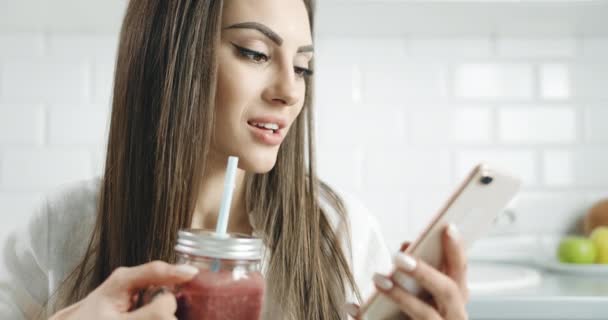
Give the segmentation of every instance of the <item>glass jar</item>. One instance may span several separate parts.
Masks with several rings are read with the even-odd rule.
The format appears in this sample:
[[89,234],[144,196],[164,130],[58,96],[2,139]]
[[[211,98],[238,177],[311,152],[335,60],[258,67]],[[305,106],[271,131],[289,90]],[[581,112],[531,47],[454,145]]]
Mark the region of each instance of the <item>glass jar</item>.
[[178,304],[176,315],[180,320],[206,320],[227,319],[260,320],[263,301],[265,283],[260,271],[260,266],[262,251],[262,241],[257,238],[240,234],[228,234],[219,238],[214,232],[198,229],[179,230],[176,249],[179,264],[187,264],[197,267],[200,271],[194,279],[175,288],[175,293]]

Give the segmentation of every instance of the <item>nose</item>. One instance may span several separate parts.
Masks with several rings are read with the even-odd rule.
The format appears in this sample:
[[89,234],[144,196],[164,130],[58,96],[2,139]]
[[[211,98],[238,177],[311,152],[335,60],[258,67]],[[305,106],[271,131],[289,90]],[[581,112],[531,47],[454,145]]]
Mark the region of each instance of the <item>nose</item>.
[[293,67],[289,67],[285,66],[280,68],[273,76],[269,86],[264,91],[263,98],[271,104],[279,106],[294,106],[299,100],[298,88]]

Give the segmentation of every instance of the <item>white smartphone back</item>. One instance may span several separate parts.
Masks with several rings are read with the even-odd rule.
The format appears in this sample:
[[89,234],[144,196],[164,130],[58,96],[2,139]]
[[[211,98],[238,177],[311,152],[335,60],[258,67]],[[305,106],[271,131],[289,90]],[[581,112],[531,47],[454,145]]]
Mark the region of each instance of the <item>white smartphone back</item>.
[[[449,199],[415,241],[411,243],[405,252],[422,260],[438,269],[442,264],[443,255],[442,248],[442,233],[447,225],[453,224],[458,227],[463,245],[467,250],[474,241],[486,234],[492,226],[492,223],[497,216],[507,205],[517,192],[521,183],[519,179],[484,164],[480,164],[473,169],[469,175]],[[370,299],[361,306],[359,319],[366,320],[384,320],[403,319],[400,310],[391,300],[375,292]],[[418,294],[422,291],[414,282],[412,287],[408,288],[411,293]]]

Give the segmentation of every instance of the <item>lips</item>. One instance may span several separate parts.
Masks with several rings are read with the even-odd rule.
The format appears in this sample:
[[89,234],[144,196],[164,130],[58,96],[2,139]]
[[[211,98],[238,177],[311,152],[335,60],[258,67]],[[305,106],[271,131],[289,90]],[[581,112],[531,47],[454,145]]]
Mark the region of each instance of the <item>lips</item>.
[[250,119],[247,121],[250,131],[255,139],[264,144],[274,146],[278,145],[282,142],[284,138],[284,134],[287,123],[285,119],[277,117],[269,116],[265,116],[261,117],[257,117]]
[[261,129],[269,130],[275,132],[278,130],[279,130],[279,126],[277,124],[273,123],[265,123],[249,122],[248,124],[252,126],[254,126]]
[[[286,119],[278,117],[270,116],[263,116],[259,117],[255,117],[248,120],[249,125],[273,125],[273,130],[278,130],[282,129],[286,127],[287,123]],[[265,128],[269,129],[271,128],[267,127]]]

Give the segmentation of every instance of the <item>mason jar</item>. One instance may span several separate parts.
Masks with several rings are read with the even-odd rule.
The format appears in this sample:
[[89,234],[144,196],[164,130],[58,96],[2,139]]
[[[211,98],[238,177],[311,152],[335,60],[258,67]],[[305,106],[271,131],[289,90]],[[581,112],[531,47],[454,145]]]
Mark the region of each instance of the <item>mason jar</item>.
[[190,281],[171,288],[150,288],[140,296],[139,305],[145,304],[152,300],[160,291],[169,290],[176,296],[178,307],[176,313],[177,318],[181,320],[217,320],[222,319],[259,320],[261,316],[265,286],[265,282],[261,272],[262,241],[257,238],[242,234],[230,233],[220,236],[209,230],[197,229],[186,229],[178,231],[178,237],[175,249],[177,256],[177,264],[185,264],[193,266],[199,269],[199,273]]

